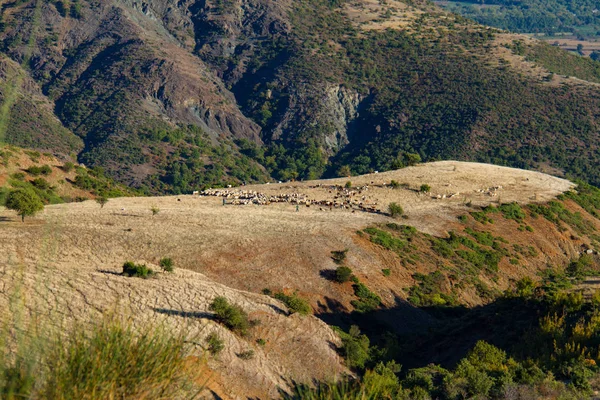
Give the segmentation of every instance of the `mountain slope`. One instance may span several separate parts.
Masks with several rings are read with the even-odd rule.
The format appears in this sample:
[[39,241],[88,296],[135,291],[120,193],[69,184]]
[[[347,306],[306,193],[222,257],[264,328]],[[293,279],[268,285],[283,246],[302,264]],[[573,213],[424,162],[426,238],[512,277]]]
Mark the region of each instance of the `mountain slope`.
[[[79,152],[82,148],[82,141],[62,125],[61,121],[54,115],[54,105],[43,95],[40,87],[17,63],[2,55],[0,59],[0,100],[3,106],[2,118],[0,122],[2,135],[1,141],[23,147],[34,148],[44,151],[51,151],[64,156]],[[15,87],[18,83],[20,87]]]
[[[423,2],[299,0],[281,1],[243,0],[118,2],[110,0],[92,2],[81,0],[72,3],[65,1],[7,3],[3,8],[3,51],[16,61],[27,60],[30,73],[54,107],[55,115],[85,143],[78,159],[88,165],[100,165],[123,182],[146,188],[148,192],[190,190],[174,178],[176,165],[189,160],[193,174],[208,177],[197,181],[210,186],[229,178],[234,183],[267,179],[258,162],[276,179],[313,178],[336,175],[344,165],[356,174],[402,166],[405,154],[416,153],[426,160],[447,158],[484,161],[569,174],[597,184],[599,87],[581,80],[554,76],[549,71],[564,71],[549,63],[549,57],[527,56],[517,38],[479,25]],[[176,148],[164,143],[167,133],[184,129],[191,124],[204,133],[180,134]],[[219,160],[227,154],[239,159],[238,147],[255,162],[244,158],[242,172]],[[572,75],[593,81],[595,74],[576,60]],[[221,149],[211,159],[195,141],[200,137]],[[557,64],[567,55],[559,53]]]

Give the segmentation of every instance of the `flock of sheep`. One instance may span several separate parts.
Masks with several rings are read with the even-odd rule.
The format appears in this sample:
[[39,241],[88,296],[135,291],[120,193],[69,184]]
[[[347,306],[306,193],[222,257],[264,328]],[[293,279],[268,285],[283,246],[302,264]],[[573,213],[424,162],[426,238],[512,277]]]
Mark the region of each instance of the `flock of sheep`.
[[283,193],[271,195],[251,190],[233,189],[207,189],[194,194],[202,196],[212,196],[221,197],[225,199],[226,204],[237,205],[247,205],[251,204],[260,205],[267,205],[275,203],[288,203],[293,205],[310,207],[316,206],[323,210],[341,209],[345,210],[381,213],[377,206],[377,202],[368,202],[363,192],[368,190],[368,186],[353,188],[349,188],[339,185],[335,185],[325,186],[319,185],[310,188],[318,187],[327,189],[333,196],[333,200],[314,200],[301,193]]
[[[320,210],[330,210],[337,209],[375,213],[382,213],[383,211],[379,209],[377,201],[371,201],[366,194],[370,187],[390,188],[389,184],[384,183],[380,185],[374,184],[355,187],[350,187],[339,185],[326,185],[320,184],[307,187],[311,189],[325,189],[334,199],[322,200],[316,200],[297,192],[273,194],[267,194],[252,190],[246,190],[235,188],[208,189],[201,191],[195,191],[193,195],[223,197],[223,204],[238,205],[267,205],[275,203],[287,203],[292,205],[309,207],[314,206],[320,207]],[[503,186],[496,186],[473,191],[477,193],[495,197]],[[449,199],[457,197],[460,192],[446,194],[430,195],[432,199]]]

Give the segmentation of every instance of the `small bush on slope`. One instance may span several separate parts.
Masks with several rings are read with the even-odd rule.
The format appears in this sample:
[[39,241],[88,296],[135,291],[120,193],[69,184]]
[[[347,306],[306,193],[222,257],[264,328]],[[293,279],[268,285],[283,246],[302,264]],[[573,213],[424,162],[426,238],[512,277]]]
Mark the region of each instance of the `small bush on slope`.
[[145,279],[150,277],[155,274],[153,270],[149,268],[144,264],[136,264],[130,261],[126,261],[123,266],[123,272],[122,272],[124,276],[133,277],[139,277]]
[[350,280],[352,276],[352,271],[349,267],[343,266],[341,266],[336,269],[335,274],[335,280],[339,283],[344,283],[350,281]]
[[302,315],[307,315],[312,313],[312,309],[308,301],[300,297],[295,293],[291,295],[287,295],[282,292],[277,292],[272,296],[286,304],[291,313],[298,313]]
[[172,259],[168,257],[165,257],[161,259],[159,264],[162,269],[166,272],[173,272],[174,268],[174,263]]
[[234,304],[230,304],[226,297],[218,296],[213,301],[208,308],[215,313],[216,320],[224,325],[231,330],[241,335],[246,335],[251,325],[247,313],[239,306]]

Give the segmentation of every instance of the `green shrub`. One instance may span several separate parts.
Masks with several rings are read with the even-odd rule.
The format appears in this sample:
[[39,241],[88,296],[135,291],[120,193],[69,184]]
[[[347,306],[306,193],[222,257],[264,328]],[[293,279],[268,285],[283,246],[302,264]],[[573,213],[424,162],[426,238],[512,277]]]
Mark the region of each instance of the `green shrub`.
[[494,223],[493,219],[488,216],[486,212],[482,211],[480,212],[472,212],[471,215],[476,221],[481,223],[484,224],[488,223],[492,224]]
[[320,383],[315,386],[295,384],[292,397],[284,396],[283,400],[295,400],[299,399],[308,400],[337,400],[398,399],[425,399],[429,398],[428,394],[421,396],[414,396],[415,392],[411,393],[412,397],[408,397],[409,393],[403,390],[396,375],[399,371],[399,366],[392,361],[385,363],[379,362],[373,370],[367,370],[361,380],[341,380],[334,383]]
[[43,165],[40,169],[40,173],[43,175],[49,175],[53,172],[52,171],[51,167],[47,165]]
[[439,255],[445,258],[449,258],[455,255],[455,251],[452,245],[445,240],[436,238],[430,238],[431,242],[433,251]]
[[131,261],[128,261],[123,264],[123,268],[122,275],[130,277],[137,277],[145,279],[151,277],[155,274],[153,270],[149,268],[144,264],[136,264]]
[[382,269],[382,271],[383,275],[387,277],[391,275],[391,269],[387,268],[386,269]]
[[363,313],[372,311],[376,309],[380,306],[381,302],[381,298],[377,295],[368,289],[368,287],[362,283],[358,282],[353,285],[354,293],[358,298],[358,300],[352,300],[351,303],[353,305],[357,312]]
[[571,277],[577,278],[581,278],[587,276],[591,276],[598,275],[600,271],[594,268],[594,259],[589,254],[583,254],[576,260],[571,261],[566,270],[567,275]]
[[40,167],[38,166],[32,166],[25,170],[25,171],[31,175],[35,176],[42,175],[47,175],[51,174],[52,170],[48,165],[44,165]]
[[254,350],[248,350],[246,351],[235,354],[239,357],[237,358],[239,358],[243,360],[249,360],[253,358],[254,358],[255,353]]
[[506,219],[510,219],[518,221],[522,221],[526,217],[525,213],[518,203],[511,203],[509,204],[503,204],[498,207],[498,209]]
[[165,257],[160,260],[159,265],[165,272],[173,272],[174,268],[174,263],[172,259],[168,257]]
[[249,320],[248,315],[240,306],[234,304],[230,304],[226,298],[218,295],[213,301],[208,308],[215,313],[215,319],[224,325],[229,329],[243,336],[247,335],[251,324]]
[[17,172],[10,175],[10,178],[19,181],[24,181],[25,179],[25,174],[21,172]]
[[335,274],[335,280],[339,283],[344,283],[350,281],[350,280],[352,276],[352,271],[349,267],[343,266],[341,266],[336,269]]
[[151,210],[153,216],[157,215],[160,211],[160,209],[158,207],[154,206],[152,206],[150,210]]
[[439,270],[426,275],[418,273],[412,275],[417,284],[410,287],[409,292],[408,301],[412,304],[418,307],[439,306],[447,306],[456,305],[457,301],[454,295],[446,293],[442,291],[446,278]]
[[402,207],[398,204],[394,202],[393,202],[388,205],[388,211],[391,217],[398,217],[402,215],[403,215],[404,211]]
[[412,226],[405,225],[401,225],[394,223],[388,223],[387,222],[386,227],[395,231],[397,231],[408,237],[411,237],[417,233],[417,229]]
[[349,189],[352,188],[352,184],[351,181],[347,181],[345,184],[345,188]]
[[337,264],[342,264],[345,260],[347,255],[348,249],[344,249],[344,250],[331,251],[333,261]]
[[342,340],[342,355],[345,357],[348,367],[353,368],[363,368],[370,357],[369,349],[370,341],[368,337],[360,332],[359,326],[352,325],[348,333],[340,332],[339,333]]
[[273,295],[274,298],[279,300],[283,302],[287,306],[291,313],[298,313],[302,315],[308,315],[312,313],[312,309],[308,301],[300,297],[295,293],[291,295],[287,295],[282,292],[278,292]]
[[265,339],[261,338],[260,338],[256,340],[256,343],[260,346],[265,346],[267,342],[266,341]]
[[37,176],[41,174],[41,168],[38,166],[32,166],[24,170],[30,175]]
[[211,355],[215,356],[219,354],[224,348],[224,341],[215,333],[211,333],[206,337],[207,349]]
[[396,189],[400,187],[401,186],[400,183],[394,180],[391,180],[390,185],[393,189]]
[[495,238],[492,234],[488,232],[484,232],[476,231],[472,229],[466,227],[465,232],[471,236],[480,244],[487,246],[493,246],[495,239]]
[[63,171],[67,173],[73,170],[74,166],[75,166],[73,162],[66,162],[62,167]]
[[516,289],[515,291],[518,297],[529,297],[533,296],[536,286],[535,282],[529,277],[525,277],[516,282]]
[[426,184],[422,184],[420,187],[420,192],[425,193],[429,193],[431,191],[431,187],[430,186]]
[[38,189],[43,190],[47,190],[51,188],[51,187],[48,181],[47,181],[43,178],[36,178],[31,181],[31,184]]
[[395,237],[391,233],[375,228],[367,228],[363,231],[370,235],[370,241],[392,251],[399,252],[405,248],[407,244],[405,240]]

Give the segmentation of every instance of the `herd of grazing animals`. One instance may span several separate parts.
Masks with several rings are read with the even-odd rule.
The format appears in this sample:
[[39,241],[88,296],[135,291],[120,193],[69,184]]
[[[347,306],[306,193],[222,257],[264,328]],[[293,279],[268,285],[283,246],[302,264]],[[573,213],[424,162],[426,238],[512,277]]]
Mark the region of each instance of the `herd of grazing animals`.
[[[319,184],[307,187],[311,189],[325,189],[334,199],[322,200],[314,200],[303,194],[297,192],[273,194],[267,194],[251,190],[245,190],[238,188],[205,189],[199,192],[194,190],[194,195],[223,197],[224,204],[237,205],[267,205],[275,203],[286,203],[298,206],[302,205],[307,207],[316,206],[323,211],[337,209],[348,210],[353,212],[358,211],[380,214],[384,212],[378,207],[378,202],[369,200],[367,193],[371,187],[386,188],[394,188],[387,183],[376,184],[371,181],[371,185],[352,187],[337,185],[329,185]],[[495,197],[503,186],[495,186],[489,188],[473,190],[475,193]],[[457,192],[440,195],[430,195],[432,199],[451,199],[456,197],[461,193]],[[404,185],[404,189],[416,191],[420,196],[419,190],[409,189]]]
[[200,192],[199,196],[212,196],[221,197],[227,200],[227,204],[236,205],[247,205],[251,204],[260,205],[267,205],[275,203],[287,203],[298,206],[302,205],[307,207],[316,206],[320,207],[320,210],[333,209],[337,209],[378,213],[383,213],[377,206],[377,202],[367,202],[366,194],[362,193],[368,191],[368,185],[355,188],[349,188],[339,185],[318,185],[310,188],[324,188],[334,195],[332,200],[319,200],[309,199],[306,195],[298,193],[282,193],[274,195],[269,195],[259,192],[251,190],[235,189],[207,189]]

